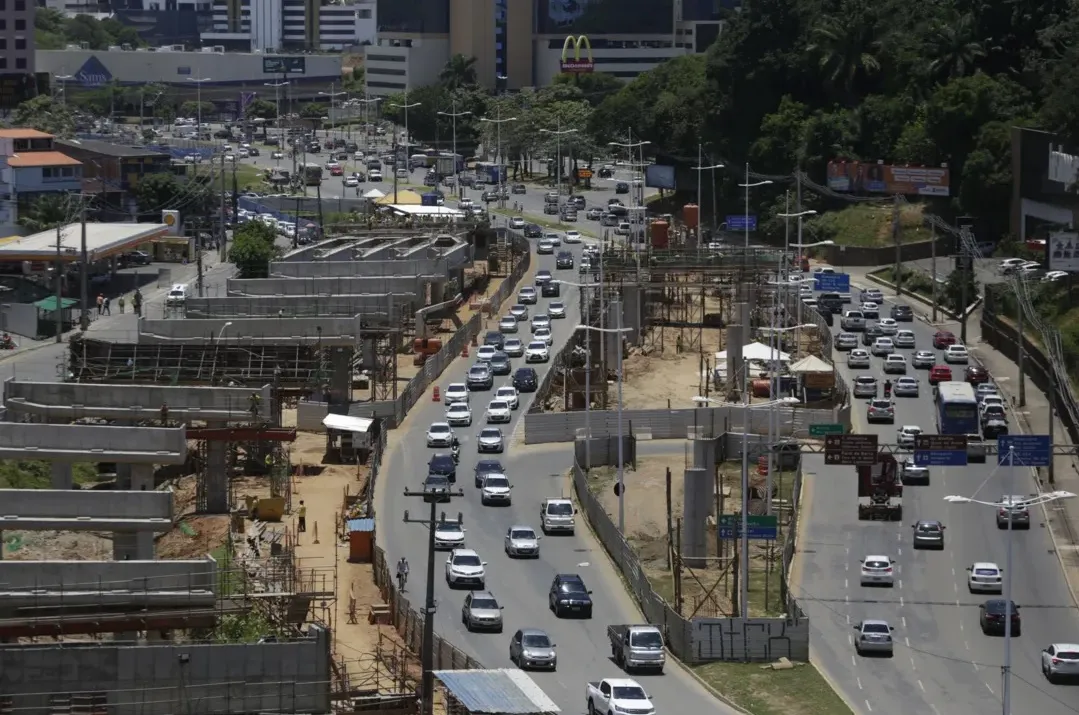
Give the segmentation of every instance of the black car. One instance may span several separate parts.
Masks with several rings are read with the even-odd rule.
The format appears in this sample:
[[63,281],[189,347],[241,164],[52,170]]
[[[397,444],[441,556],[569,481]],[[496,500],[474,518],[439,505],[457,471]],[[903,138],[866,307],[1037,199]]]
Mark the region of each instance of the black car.
[[496,376],[505,376],[511,373],[512,367],[508,355],[502,352],[497,352],[488,363],[492,373]]
[[557,574],[552,581],[549,593],[549,607],[555,613],[556,617],[572,614],[591,619],[593,607],[591,593],[585,585],[582,578],[576,574]]
[[440,475],[446,477],[452,483],[456,483],[456,463],[453,459],[452,455],[448,454],[439,453],[432,456],[428,464],[428,471],[429,475]]
[[505,338],[501,332],[492,330],[487,332],[484,338],[484,345],[489,345],[494,347],[498,350],[503,350]]
[[[991,599],[980,605],[980,615],[979,619],[981,628],[984,634],[1005,634],[1005,620],[1008,602],[1003,599]],[[1021,632],[1021,618],[1018,607],[1012,600],[1010,609],[1011,615],[1011,636],[1019,636]]]
[[628,183],[624,182],[617,182],[615,189],[616,194],[628,194],[630,191],[630,187]]
[[263,143],[267,146],[275,147],[280,146],[280,140],[276,137],[271,136],[264,139]]
[[482,200],[486,203],[490,203],[498,200],[499,196],[497,191],[485,191],[482,195]]
[[897,304],[890,309],[891,317],[898,322],[913,322],[914,318],[914,314],[912,309],[909,305]]
[[543,284],[541,287],[541,296],[546,298],[549,297],[560,297],[560,283],[549,282]]
[[514,184],[511,189],[512,193],[516,195],[521,194],[527,194],[527,187],[523,184]]
[[260,150],[256,147],[252,146],[248,148],[248,153],[249,157],[255,157],[260,156]]
[[526,238],[542,238],[543,232],[542,228],[535,224],[527,224],[524,229],[524,234]]
[[572,253],[568,251],[561,251],[556,258],[556,269],[572,269],[574,265],[574,261]]
[[552,281],[553,281],[553,276],[549,270],[544,269],[538,271],[534,279],[534,283],[537,285],[543,285]]
[[512,379],[513,386],[520,392],[535,392],[538,388],[538,377],[536,372],[533,368],[527,367],[517,368]]
[[578,194],[571,197],[570,201],[577,210],[584,210],[586,207],[586,201],[584,196]]
[[449,481],[445,475],[433,474],[429,474],[425,480],[423,485],[424,497],[425,502],[430,503],[451,502],[450,494],[451,486]]
[[475,484],[477,488],[482,487],[483,480],[487,475],[492,473],[501,474],[505,473],[503,466],[499,460],[495,459],[482,459],[477,462],[474,470]]
[[862,336],[862,343],[866,346],[872,346],[877,338],[883,336],[883,333],[879,326],[875,324],[871,324],[866,327]]

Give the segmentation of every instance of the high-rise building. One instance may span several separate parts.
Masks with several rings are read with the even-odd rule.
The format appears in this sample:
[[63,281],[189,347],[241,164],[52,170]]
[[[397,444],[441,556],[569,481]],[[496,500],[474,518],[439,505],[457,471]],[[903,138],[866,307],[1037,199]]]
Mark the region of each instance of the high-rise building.
[[35,48],[34,33],[35,0],[0,0],[0,74],[31,74],[35,71],[34,56]]
[[375,0],[350,0],[346,2],[330,2],[326,0],[213,0],[213,29],[202,34],[203,45],[219,46],[236,51],[343,50],[373,42],[376,34]]

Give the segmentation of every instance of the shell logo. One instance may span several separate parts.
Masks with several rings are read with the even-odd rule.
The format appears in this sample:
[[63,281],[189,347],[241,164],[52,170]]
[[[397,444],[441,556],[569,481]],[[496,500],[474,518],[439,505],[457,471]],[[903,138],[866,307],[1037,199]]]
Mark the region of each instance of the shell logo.
[[165,214],[163,218],[165,224],[171,227],[175,225],[176,221],[175,215],[171,214]]

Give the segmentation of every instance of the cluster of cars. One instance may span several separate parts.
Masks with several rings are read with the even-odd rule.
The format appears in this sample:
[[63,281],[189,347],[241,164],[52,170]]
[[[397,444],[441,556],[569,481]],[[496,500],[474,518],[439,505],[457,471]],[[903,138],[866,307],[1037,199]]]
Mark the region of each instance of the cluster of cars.
[[1001,261],[997,268],[997,272],[1002,275],[1016,275],[1030,279],[1039,279],[1046,282],[1054,282],[1067,278],[1067,272],[1058,270],[1046,271],[1039,262],[1020,258],[1008,258]]

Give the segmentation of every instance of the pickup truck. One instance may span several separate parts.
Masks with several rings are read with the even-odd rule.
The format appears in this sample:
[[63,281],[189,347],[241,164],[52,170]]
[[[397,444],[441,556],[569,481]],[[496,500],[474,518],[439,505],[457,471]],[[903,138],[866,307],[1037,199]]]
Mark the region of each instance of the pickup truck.
[[633,625],[632,624],[610,625],[607,630],[613,657],[616,663],[628,673],[635,669],[655,670],[662,673],[665,663],[664,643],[662,634],[656,626],[645,624]]
[[634,715],[654,715],[655,709],[648,694],[637,681],[625,678],[607,678],[600,681],[591,681],[586,686],[586,701],[588,715],[617,715],[623,713],[634,713]]
[[855,332],[864,331],[866,327],[866,321],[864,315],[859,311],[850,310],[846,312],[841,320],[841,329],[848,332]]

